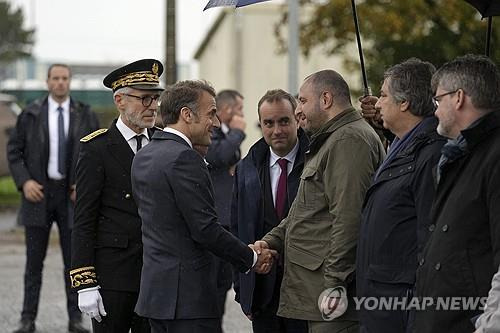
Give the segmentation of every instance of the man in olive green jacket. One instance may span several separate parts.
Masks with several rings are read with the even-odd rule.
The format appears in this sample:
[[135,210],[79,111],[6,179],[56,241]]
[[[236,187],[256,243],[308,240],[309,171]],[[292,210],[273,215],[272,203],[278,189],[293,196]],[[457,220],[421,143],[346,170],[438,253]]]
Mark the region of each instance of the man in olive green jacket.
[[[297,195],[287,218],[255,244],[259,248],[272,248],[284,254],[284,275],[281,287],[278,315],[289,318],[309,320],[309,332],[357,332],[358,324],[353,299],[354,291],[356,249],[363,199],[372,177],[385,155],[384,149],[376,133],[352,106],[348,85],[339,73],[331,70],[323,70],[307,77],[301,87],[299,95],[299,106],[306,119],[306,130],[311,136],[310,150],[306,154],[306,160]],[[332,296],[339,295],[349,297],[349,306],[345,312],[345,297],[341,302]]]

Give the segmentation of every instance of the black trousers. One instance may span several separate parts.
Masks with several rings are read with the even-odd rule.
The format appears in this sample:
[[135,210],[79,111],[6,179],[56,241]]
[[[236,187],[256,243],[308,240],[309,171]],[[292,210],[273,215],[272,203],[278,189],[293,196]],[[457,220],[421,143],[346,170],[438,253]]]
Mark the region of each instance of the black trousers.
[[215,318],[209,318],[205,319],[176,320],[162,320],[150,319],[151,329],[151,333],[217,333],[219,328],[219,319]]
[[217,302],[221,312],[219,320],[219,333],[223,333],[222,326],[222,318],[224,314],[225,310],[225,305],[227,292],[231,288],[232,284],[232,265],[228,262],[216,257],[215,260],[216,269],[217,277]]
[[63,277],[66,292],[68,316],[70,320],[80,320],[81,314],[78,307],[77,294],[71,290],[69,275],[69,271],[71,263],[71,230],[68,224],[68,216],[69,208],[68,189],[64,181],[49,181],[44,191],[47,208],[46,212],[48,224],[45,226],[25,226],[26,260],[24,279],[24,297],[22,314],[21,315],[22,319],[35,320],[37,316],[42,278],[43,265],[47,250],[52,224],[55,221],[58,227],[60,244],[64,264]]
[[253,318],[252,323],[253,332],[256,333],[308,333],[308,322],[303,320],[293,319],[281,317],[277,316],[275,312],[273,313],[266,313],[264,312]]
[[128,333],[130,329],[132,333],[150,333],[151,330],[148,319],[137,315],[134,311],[138,296],[138,293],[133,292],[106,290],[100,289],[99,291],[103,300],[104,308],[107,314],[106,316],[102,317],[102,321],[100,323],[95,320],[92,320],[93,333]]

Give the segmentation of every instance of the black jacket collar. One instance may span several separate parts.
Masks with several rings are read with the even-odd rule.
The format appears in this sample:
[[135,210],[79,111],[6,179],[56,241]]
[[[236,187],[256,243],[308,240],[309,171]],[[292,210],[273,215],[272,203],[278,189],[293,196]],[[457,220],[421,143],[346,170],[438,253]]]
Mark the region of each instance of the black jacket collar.
[[160,130],[156,130],[158,131],[155,131],[152,137],[152,140],[173,140],[177,142],[185,145],[191,148],[189,144],[181,137],[178,135]]
[[500,111],[493,111],[480,118],[479,122],[473,127],[462,130],[461,132],[465,139],[466,140],[468,149],[470,150],[472,149],[483,140],[488,137],[489,133],[499,127],[500,127]]

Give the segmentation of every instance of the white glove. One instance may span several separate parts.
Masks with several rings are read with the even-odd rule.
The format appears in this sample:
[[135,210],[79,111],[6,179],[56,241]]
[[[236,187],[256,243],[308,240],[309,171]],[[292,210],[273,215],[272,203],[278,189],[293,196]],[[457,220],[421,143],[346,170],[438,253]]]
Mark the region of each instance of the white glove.
[[106,314],[101,296],[98,290],[101,287],[97,286],[97,287],[88,288],[84,289],[78,291],[78,305],[81,312],[90,316],[90,318],[93,318],[99,322],[102,320],[101,315],[106,317]]

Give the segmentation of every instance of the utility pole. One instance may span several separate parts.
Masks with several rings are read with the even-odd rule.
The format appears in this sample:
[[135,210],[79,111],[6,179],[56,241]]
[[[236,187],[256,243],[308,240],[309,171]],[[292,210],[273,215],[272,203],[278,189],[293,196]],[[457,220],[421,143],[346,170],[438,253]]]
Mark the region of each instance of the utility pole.
[[298,90],[298,66],[299,44],[299,30],[298,13],[299,7],[298,0],[288,0],[289,15],[288,26],[289,33],[288,44],[288,89],[289,93],[293,95],[297,94]]
[[165,81],[166,85],[174,84],[177,80],[176,53],[176,0],[166,0],[166,48],[165,71]]

